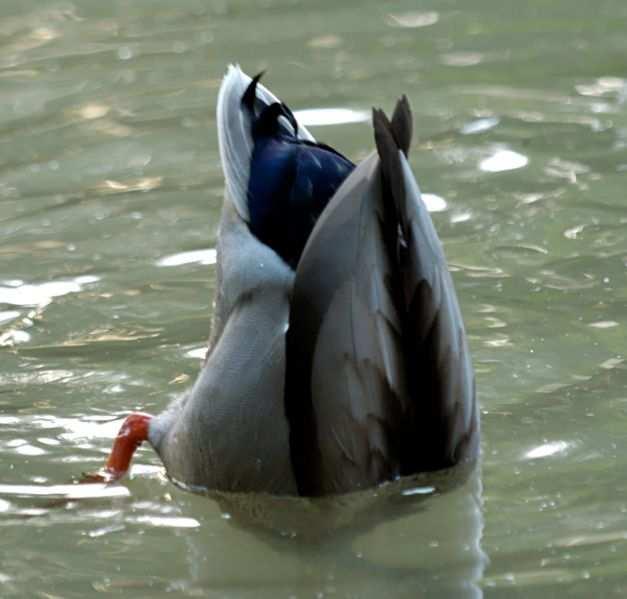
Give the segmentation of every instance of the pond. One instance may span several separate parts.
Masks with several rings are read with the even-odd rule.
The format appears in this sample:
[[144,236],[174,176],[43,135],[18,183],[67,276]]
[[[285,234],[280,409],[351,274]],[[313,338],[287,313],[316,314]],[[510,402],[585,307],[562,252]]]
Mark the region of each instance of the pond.
[[[406,1],[203,0],[122,2],[24,0],[0,6],[0,563],[1,597],[176,596],[231,597],[555,597],[626,596],[627,590],[627,204],[625,194],[627,171],[627,4],[621,1]],[[239,62],[250,74],[265,68],[267,85],[298,111],[315,136],[357,160],[374,147],[368,113],[373,105],[390,110],[400,93],[408,94],[416,120],[411,162],[446,250],[469,333],[482,415],[482,464],[464,486],[438,494],[420,482],[322,503],[259,497],[201,497],[178,489],[164,477],[157,457],[148,447],[139,450],[130,478],[115,486],[74,486],[71,481],[102,464],[123,416],[135,409],[156,413],[194,381],[208,336],[214,290],[215,234],[223,193],[214,114],[218,86],[229,62]]]

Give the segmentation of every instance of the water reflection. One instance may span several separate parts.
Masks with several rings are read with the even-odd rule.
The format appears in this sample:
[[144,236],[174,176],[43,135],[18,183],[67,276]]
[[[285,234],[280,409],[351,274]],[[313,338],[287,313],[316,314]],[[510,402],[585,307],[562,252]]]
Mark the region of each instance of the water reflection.
[[615,327],[620,326],[620,323],[615,321],[609,320],[605,320],[603,321],[598,321],[589,323],[588,326],[599,329],[606,329]]
[[204,265],[211,265],[216,263],[217,255],[216,250],[212,248],[209,249],[197,250],[179,253],[165,256],[157,261],[157,265],[163,267],[171,267],[194,263]]
[[481,62],[483,58],[482,54],[474,52],[454,52],[452,53],[448,53],[441,55],[440,59],[442,63],[448,66],[459,67],[468,67],[477,65]]
[[[206,498],[178,492],[173,495],[181,513],[199,521],[201,525],[194,536],[186,537],[189,569],[185,587],[198,589],[227,586],[236,579],[240,585],[256,587],[256,597],[274,597],[295,585],[323,595],[332,594],[366,597],[426,596],[473,598],[483,597],[479,583],[488,560],[481,547],[483,527],[480,470],[475,468],[466,483],[443,492],[435,492],[434,486],[418,482],[393,483],[374,491],[318,500],[248,496],[215,495],[226,519],[207,515]],[[222,538],[221,551],[215,552],[215,534]]]
[[598,78],[597,80],[590,84],[579,84],[574,87],[578,93],[584,96],[591,96],[596,97],[603,96],[610,93],[619,93],[624,92],[627,87],[627,80],[619,77],[609,77],[607,76]]
[[88,485],[22,485],[0,484],[0,496],[11,497],[30,498],[39,497],[56,498],[72,500],[98,499],[130,496],[129,490],[123,486],[113,486],[95,483]]
[[4,281],[4,286],[0,286],[0,304],[4,303],[19,306],[36,306],[43,307],[49,304],[53,298],[63,296],[72,293],[80,292],[84,286],[99,281],[99,277],[91,275],[84,275],[73,279],[47,282],[36,284],[28,284],[18,280],[14,281]]
[[565,452],[569,447],[569,443],[565,441],[553,441],[555,442],[546,443],[533,448],[525,453],[524,456],[527,459],[536,459],[548,457],[557,454]]
[[186,352],[185,351],[185,356],[189,358],[204,360],[206,356],[207,352],[207,347],[203,346],[201,347],[192,349]]
[[425,193],[421,194],[422,199],[426,206],[429,212],[439,212],[447,210],[447,203],[445,199],[435,194]]
[[506,149],[496,150],[491,156],[486,158],[479,163],[479,170],[486,172],[492,172],[492,173],[518,169],[525,167],[529,161],[525,155]]
[[430,26],[436,24],[439,20],[439,13],[435,11],[422,12],[416,11],[415,12],[395,13],[387,14],[386,21],[389,25],[406,28],[417,28]]
[[160,175],[153,177],[143,177],[126,181],[120,181],[108,179],[97,186],[97,190],[104,193],[116,193],[141,192],[146,192],[158,188],[162,183],[163,179]]
[[366,122],[370,120],[370,113],[366,111],[343,108],[314,108],[296,111],[294,113],[299,123],[305,126],[324,126],[353,123]]
[[496,127],[499,123],[500,119],[496,117],[484,117],[468,122],[461,127],[460,132],[464,135],[471,135],[485,132]]

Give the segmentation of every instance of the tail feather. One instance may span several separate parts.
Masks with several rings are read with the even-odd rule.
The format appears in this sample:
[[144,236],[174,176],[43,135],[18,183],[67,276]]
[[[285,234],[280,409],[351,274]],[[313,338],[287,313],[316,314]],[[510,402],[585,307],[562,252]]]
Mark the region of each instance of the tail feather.
[[382,110],[373,109],[373,124],[377,151],[357,166],[334,195],[312,231],[296,271],[287,338],[286,411],[290,425],[291,456],[301,494],[311,495],[342,492],[363,488],[399,476],[445,468],[476,457],[478,450],[478,418],[473,373],[457,298],[439,239],[406,158],[411,140],[411,112],[406,98],[401,98],[390,121]]
[[265,71],[261,71],[261,72],[254,76],[251,81],[246,90],[242,96],[241,101],[242,106],[247,109],[251,117],[255,117],[255,106],[257,98],[257,90],[258,84]]
[[405,420],[401,469],[404,474],[450,466],[461,460],[474,458],[478,449],[478,421],[473,372],[460,308],[441,244],[406,158],[412,133],[404,129],[412,122],[407,98],[402,98],[397,105],[391,122],[381,110],[374,110],[373,119],[377,149],[381,163],[384,207],[389,221],[385,223],[384,236],[396,230],[395,245],[390,255],[395,256],[394,283],[397,287],[397,305],[403,321],[404,348],[410,409]]
[[413,119],[410,105],[407,96],[403,94],[397,103],[391,119],[391,132],[398,146],[407,158],[411,143],[413,128]]

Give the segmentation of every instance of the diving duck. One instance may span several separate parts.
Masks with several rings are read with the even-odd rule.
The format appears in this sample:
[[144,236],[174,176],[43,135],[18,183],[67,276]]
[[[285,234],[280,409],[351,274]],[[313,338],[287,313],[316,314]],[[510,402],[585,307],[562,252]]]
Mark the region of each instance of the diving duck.
[[135,448],[146,439],[159,455],[170,478],[190,488],[310,496],[347,493],[417,473],[435,471],[474,461],[478,455],[479,423],[473,371],[460,309],[441,245],[407,160],[412,133],[412,116],[407,97],[400,98],[390,120],[381,110],[373,109],[374,151],[357,166],[335,149],[316,141],[289,108],[260,83],[260,74],[252,79],[232,65],[222,81],[217,104],[217,124],[221,159],[225,180],[225,194],[217,245],[217,293],[208,353],[194,386],[158,416],[136,413],[126,417],[104,470],[109,481],[125,475]]

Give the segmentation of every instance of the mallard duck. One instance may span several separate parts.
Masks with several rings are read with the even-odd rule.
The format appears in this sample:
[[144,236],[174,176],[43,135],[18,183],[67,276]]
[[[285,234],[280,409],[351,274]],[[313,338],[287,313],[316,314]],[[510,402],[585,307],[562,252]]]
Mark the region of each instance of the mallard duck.
[[336,150],[315,140],[289,109],[255,78],[232,65],[223,79],[217,102],[217,124],[226,190],[217,243],[217,292],[209,351],[194,386],[159,415],[130,414],[122,426],[104,471],[110,480],[125,474],[135,448],[146,439],[159,455],[170,478],[190,488],[311,496],[351,492],[417,473],[440,470],[477,459],[479,441],[479,422],[473,371],[460,309],[443,250],[407,159],[412,133],[412,116],[407,97],[400,98],[390,120],[381,110],[372,110],[375,150],[357,166]]

